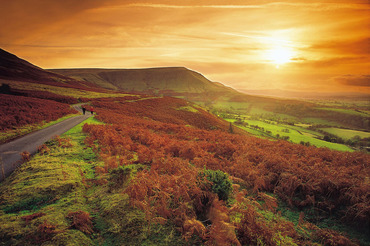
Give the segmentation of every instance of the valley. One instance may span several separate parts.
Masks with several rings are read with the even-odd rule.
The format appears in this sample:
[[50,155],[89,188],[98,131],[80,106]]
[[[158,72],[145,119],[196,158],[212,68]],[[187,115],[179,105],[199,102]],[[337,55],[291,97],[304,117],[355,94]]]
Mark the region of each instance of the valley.
[[[258,136],[262,135],[276,138],[276,133],[282,138],[296,143],[311,144],[318,147],[326,147],[337,150],[348,151],[369,149],[370,141],[366,133],[370,132],[370,124],[369,101],[345,100],[338,99],[341,103],[332,99],[326,100],[304,100],[277,98],[247,95],[218,83],[212,82],[200,74],[185,68],[152,68],[150,69],[55,69],[50,71],[66,76],[70,76],[78,80],[89,81],[107,88],[112,88],[116,90],[129,91],[133,93],[144,93],[159,96],[171,96],[191,101],[203,106],[210,112],[230,121],[236,120],[240,123],[241,118],[262,120],[256,126],[264,127],[263,121],[271,121],[274,125],[281,124],[283,129],[287,125],[298,127],[298,132],[294,130],[291,134],[283,133],[270,125],[265,129],[271,133],[262,132],[247,126],[247,131]],[[320,128],[339,127],[343,129],[359,131],[359,138],[344,139],[341,134],[333,134],[329,132],[323,132]],[[300,125],[308,123],[309,127],[300,127]],[[303,132],[308,134],[299,134]]]

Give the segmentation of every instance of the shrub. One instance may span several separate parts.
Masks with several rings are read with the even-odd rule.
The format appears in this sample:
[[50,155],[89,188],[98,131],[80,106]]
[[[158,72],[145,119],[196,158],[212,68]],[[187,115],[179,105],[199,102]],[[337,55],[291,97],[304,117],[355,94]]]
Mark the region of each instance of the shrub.
[[219,170],[213,171],[215,170],[204,169],[203,171],[199,173],[200,179],[202,180],[205,178],[209,181],[211,182],[211,190],[218,195],[219,199],[222,200],[227,201],[231,192],[232,192],[232,183],[229,179],[229,176],[225,173]]
[[30,161],[31,155],[28,151],[25,151],[20,154],[22,158],[23,161],[26,162]]
[[93,231],[93,224],[90,216],[89,213],[79,210],[80,211],[73,212],[69,212],[67,218],[72,219],[72,222],[70,228],[74,228],[79,230],[84,233],[89,234],[91,234]]
[[130,179],[132,171],[132,168],[128,166],[120,166],[116,168],[111,170],[110,171],[110,176],[109,181],[111,181],[110,186],[109,184],[110,188],[117,188],[122,187],[125,182]]

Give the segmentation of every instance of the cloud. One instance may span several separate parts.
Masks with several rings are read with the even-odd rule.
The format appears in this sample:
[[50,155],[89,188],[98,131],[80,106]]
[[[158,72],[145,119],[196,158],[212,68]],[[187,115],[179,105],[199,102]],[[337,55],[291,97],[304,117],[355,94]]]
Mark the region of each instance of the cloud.
[[307,59],[303,57],[294,57],[290,59],[291,61],[298,62],[303,62],[307,61]]
[[0,23],[2,23],[0,30],[0,43],[16,43],[21,40],[30,35],[37,34],[41,31],[52,27],[56,23],[71,18],[77,14],[87,9],[104,5],[104,1],[96,0],[83,0],[79,1],[69,0],[58,1],[38,0],[13,0],[11,1],[2,1],[0,11]]
[[315,60],[311,60],[303,57],[292,58],[291,60],[295,62],[293,65],[300,66],[307,66],[317,68],[323,68],[339,66],[345,65],[349,65],[363,63],[367,63],[369,62],[369,58],[365,56],[345,56],[343,57],[323,58]]
[[363,38],[354,40],[333,40],[320,43],[312,45],[310,48],[311,49],[323,51],[330,51],[336,53],[358,54],[370,54],[370,37],[365,37],[367,38]]
[[350,75],[337,76],[331,79],[333,80],[340,84],[350,86],[351,86],[370,87],[370,76],[369,74],[363,75],[354,75],[348,74]]
[[193,1],[170,1],[162,0],[155,3],[151,1],[142,0],[140,1],[123,1],[123,4],[112,6],[108,6],[105,8],[130,7],[162,8],[177,9],[195,8],[234,9],[253,9],[277,7],[284,7],[303,8],[307,10],[314,11],[328,11],[345,9],[356,10],[361,10],[365,11],[370,9],[370,7],[366,1],[367,0],[362,0],[355,2],[348,3],[348,1],[338,1],[332,2],[328,1],[324,3],[320,1],[312,1],[309,3],[303,2],[291,1],[287,0],[278,2],[270,0],[258,0],[260,1],[253,0],[249,0],[246,4],[246,1],[235,0],[233,1],[227,0],[223,0]]

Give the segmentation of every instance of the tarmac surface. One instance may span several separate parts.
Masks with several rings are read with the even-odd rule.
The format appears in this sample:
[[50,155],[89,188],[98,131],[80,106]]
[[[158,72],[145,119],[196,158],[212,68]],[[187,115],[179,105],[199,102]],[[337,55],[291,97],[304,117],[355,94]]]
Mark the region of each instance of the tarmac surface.
[[[85,115],[80,115],[69,118],[56,124],[21,137],[13,141],[0,145],[0,157],[2,160],[2,166],[0,162],[0,182],[10,175],[16,168],[22,164],[22,158],[20,154],[25,151],[28,151],[31,155],[35,154],[40,146],[54,137],[62,134],[93,115],[89,112],[87,110]],[[80,104],[72,105],[75,109],[82,113],[80,106],[84,103]]]

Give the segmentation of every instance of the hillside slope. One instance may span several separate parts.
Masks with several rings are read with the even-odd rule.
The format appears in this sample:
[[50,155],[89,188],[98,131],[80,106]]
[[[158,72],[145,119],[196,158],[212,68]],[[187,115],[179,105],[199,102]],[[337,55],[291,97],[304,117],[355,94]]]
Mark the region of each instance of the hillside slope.
[[32,64],[27,61],[20,58],[0,48],[0,78],[5,79],[14,79],[32,81],[36,80],[37,81],[66,81],[71,80],[70,78],[44,70],[43,69]]
[[215,83],[210,81],[201,74],[183,67],[164,67],[162,68],[134,69],[53,69],[48,71],[50,71],[81,80],[89,81],[106,88],[114,88],[129,91],[147,91],[160,92],[169,91],[181,93],[198,93],[221,92],[236,92],[236,91],[219,83]]
[[[235,102],[243,104],[250,103],[268,105],[275,105],[288,102],[292,100],[277,99],[258,96],[252,96],[237,91],[218,82],[212,82],[201,74],[183,67],[161,67],[159,68],[133,69],[50,69],[50,71],[82,81],[88,81],[104,88],[122,90],[128,92],[179,97],[194,102],[200,103],[209,106],[231,102]],[[299,101],[293,101],[296,103]]]
[[320,109],[319,105],[313,103],[295,99],[289,99],[266,97],[254,95],[248,95],[235,90],[220,83],[210,81],[201,74],[183,67],[168,67],[164,68],[130,69],[54,69],[50,71],[74,78],[78,80],[88,81],[104,88],[123,90],[127,92],[140,93],[178,97],[215,109],[217,113],[221,111],[232,112],[236,112],[240,114],[263,116],[263,117],[274,120],[282,118],[286,122],[293,118],[296,122],[300,122],[312,124],[311,119],[323,119],[327,122],[333,122],[337,125],[353,129],[369,129],[370,123],[367,116],[363,115],[354,115],[343,112],[330,112]]
[[95,84],[87,82],[81,82],[63,75],[58,74],[48,71],[36,66],[25,60],[20,58],[15,55],[8,52],[0,48],[0,79],[7,81],[21,81],[33,83],[47,84],[50,85],[66,87],[71,87],[88,89],[89,88],[97,89],[98,88]]

